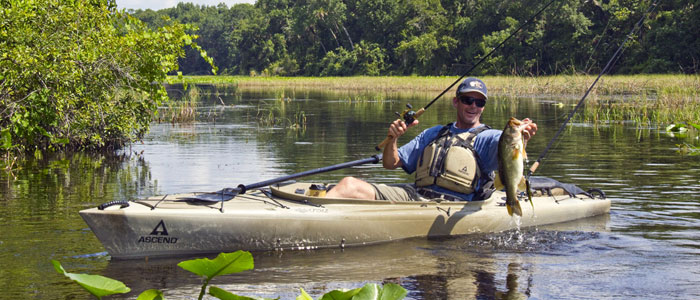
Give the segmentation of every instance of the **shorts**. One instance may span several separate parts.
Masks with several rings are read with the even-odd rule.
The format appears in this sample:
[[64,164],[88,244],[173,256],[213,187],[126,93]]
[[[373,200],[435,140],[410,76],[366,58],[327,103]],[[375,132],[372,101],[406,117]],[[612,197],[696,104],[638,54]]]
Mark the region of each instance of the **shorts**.
[[417,192],[415,186],[412,184],[394,184],[390,185],[384,184],[379,184],[369,183],[374,187],[375,191],[375,200],[387,200],[400,202],[419,201],[425,201]]

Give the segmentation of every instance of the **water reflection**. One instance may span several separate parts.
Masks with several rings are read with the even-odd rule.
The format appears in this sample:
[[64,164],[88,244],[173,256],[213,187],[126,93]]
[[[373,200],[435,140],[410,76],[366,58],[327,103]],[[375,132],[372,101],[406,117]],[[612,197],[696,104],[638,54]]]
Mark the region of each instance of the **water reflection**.
[[[358,287],[368,282],[384,284],[390,282],[399,284],[410,290],[408,299],[520,299],[528,297],[533,283],[533,262],[527,259],[503,257],[497,247],[481,247],[476,249],[471,246],[480,243],[475,240],[495,239],[490,244],[508,244],[512,251],[532,253],[551,252],[558,247],[572,247],[582,242],[598,239],[599,235],[572,231],[527,230],[502,235],[518,234],[525,236],[519,239],[532,241],[520,244],[507,241],[499,236],[482,235],[475,237],[461,237],[436,240],[414,239],[371,246],[340,249],[325,249],[310,251],[291,251],[254,253],[255,270],[214,279],[213,285],[241,295],[252,295],[264,297],[291,299],[298,295],[300,286],[316,298],[332,289]],[[201,279],[176,266],[178,262],[188,258],[131,261],[113,261],[108,264],[103,274],[107,276],[126,278],[125,283],[136,291],[151,288],[167,290],[170,297],[186,297],[196,294],[201,284]],[[585,222],[597,228],[605,228],[605,218]],[[579,223],[559,224],[560,228],[578,228]],[[547,244],[540,246],[538,240],[549,239]],[[560,236],[555,241],[549,238],[554,235]]]
[[[409,299],[430,299],[607,298],[615,296],[634,298],[700,298],[700,239],[700,177],[700,158],[678,154],[678,143],[697,143],[694,136],[672,137],[655,128],[640,129],[628,124],[589,125],[573,122],[537,170],[537,174],[576,184],[584,188],[602,188],[612,200],[612,213],[603,217],[518,231],[434,240],[416,239],[358,248],[256,253],[256,270],[218,279],[212,284],[240,294],[294,299],[301,286],[315,297],[332,289],[358,287],[367,282],[396,282],[409,289]],[[325,92],[287,89],[273,90],[245,90],[232,86],[212,86],[199,89],[199,121],[185,125],[155,124],[144,141],[116,154],[87,155],[82,153],[24,160],[11,172],[0,171],[0,245],[0,299],[51,299],[86,298],[86,293],[53,271],[49,259],[59,259],[69,272],[100,274],[124,281],[135,292],[112,299],[133,299],[138,292],[151,288],[163,289],[168,298],[190,298],[197,293],[202,281],[175,265],[183,258],[154,261],[112,261],[77,214],[78,210],[110,201],[177,192],[206,191],[261,181],[292,173],[374,156],[374,145],[385,137],[387,125],[408,101],[417,108],[428,103],[434,95],[421,94]],[[484,122],[498,129],[507,117],[532,117],[539,125],[538,136],[527,145],[531,160],[541,153],[568,113],[567,99],[504,99],[494,95],[484,114]],[[370,164],[307,178],[332,183],[347,174],[382,183],[411,181],[411,176]],[[282,94],[289,99],[282,117],[290,119],[303,110],[307,118],[306,128],[293,129],[282,123],[267,127],[257,122],[258,111],[272,108]],[[455,117],[449,102],[440,100],[423,115],[415,134],[432,125],[449,123]]]

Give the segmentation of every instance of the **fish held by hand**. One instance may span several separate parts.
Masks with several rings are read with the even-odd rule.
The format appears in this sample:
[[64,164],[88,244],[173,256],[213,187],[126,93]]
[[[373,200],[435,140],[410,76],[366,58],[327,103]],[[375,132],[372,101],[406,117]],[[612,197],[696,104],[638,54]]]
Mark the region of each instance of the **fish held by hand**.
[[498,175],[496,179],[496,184],[497,190],[505,186],[506,194],[506,204],[509,215],[517,214],[522,217],[522,211],[517,196],[517,190],[528,191],[528,197],[530,198],[528,183],[523,175],[524,167],[524,163],[527,157],[523,136],[523,131],[528,124],[511,116],[499,140],[498,151]]

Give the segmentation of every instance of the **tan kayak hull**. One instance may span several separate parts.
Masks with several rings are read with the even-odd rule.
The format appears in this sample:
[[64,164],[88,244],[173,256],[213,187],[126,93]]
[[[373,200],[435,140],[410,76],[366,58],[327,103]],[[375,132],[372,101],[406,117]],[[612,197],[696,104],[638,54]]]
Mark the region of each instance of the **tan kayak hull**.
[[504,205],[505,193],[496,191],[489,200],[469,202],[400,202],[318,198],[296,194],[295,191],[308,187],[310,183],[297,183],[272,189],[273,194],[255,191],[224,202],[194,204],[179,200],[194,194],[171,195],[133,202],[127,207],[112,206],[102,210],[95,208],[84,210],[79,213],[112,257],[119,259],[204,254],[242,250],[253,251],[321,248],[355,246],[415,237],[431,237],[467,234],[477,232],[498,232],[515,228],[564,222],[609,213],[610,201],[606,199],[574,198],[566,196],[533,197],[534,208],[527,202],[521,203],[523,215],[520,219],[509,216]]

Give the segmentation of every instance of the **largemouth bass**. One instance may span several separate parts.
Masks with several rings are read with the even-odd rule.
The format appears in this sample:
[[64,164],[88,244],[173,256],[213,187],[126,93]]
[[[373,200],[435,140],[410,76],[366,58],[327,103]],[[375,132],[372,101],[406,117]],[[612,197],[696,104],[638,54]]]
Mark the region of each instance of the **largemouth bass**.
[[506,194],[506,204],[509,216],[515,214],[522,216],[522,210],[518,200],[517,193],[518,190],[527,191],[529,200],[532,204],[528,183],[523,175],[524,167],[524,163],[527,157],[524,141],[522,133],[527,124],[515,118],[511,117],[506,126],[499,140],[498,151],[498,175],[496,179],[496,188],[500,189],[505,186]]

